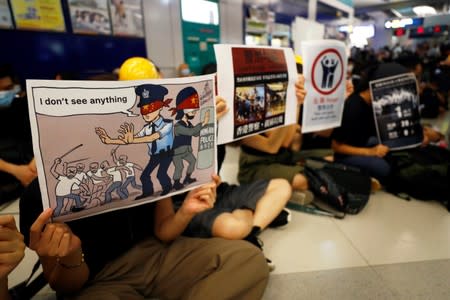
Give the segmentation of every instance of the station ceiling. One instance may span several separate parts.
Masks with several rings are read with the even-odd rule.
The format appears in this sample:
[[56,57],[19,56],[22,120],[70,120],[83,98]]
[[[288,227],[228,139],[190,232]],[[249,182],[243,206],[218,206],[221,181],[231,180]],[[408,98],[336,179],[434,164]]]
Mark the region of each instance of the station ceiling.
[[[437,12],[448,12],[450,5],[450,0],[364,0],[353,0],[355,12],[355,17],[364,20],[380,18],[416,17],[417,15],[413,12],[412,7],[420,5],[428,5],[434,7]],[[266,6],[277,13],[307,17],[308,7],[308,0],[244,0],[244,3],[248,5],[261,5]],[[338,17],[345,16],[334,8],[320,2],[319,0],[317,11],[319,20],[321,19],[325,20]]]

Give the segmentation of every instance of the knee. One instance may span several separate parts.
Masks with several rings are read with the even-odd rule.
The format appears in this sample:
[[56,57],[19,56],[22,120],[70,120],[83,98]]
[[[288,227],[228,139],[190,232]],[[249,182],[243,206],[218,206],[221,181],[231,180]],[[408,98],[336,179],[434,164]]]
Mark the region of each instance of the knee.
[[231,217],[224,221],[219,219],[219,222],[214,222],[212,231],[212,235],[216,237],[220,237],[225,239],[236,240],[240,240],[246,237],[250,232],[252,228],[252,224],[247,222],[246,222]]
[[295,175],[292,181],[292,188],[295,190],[307,190],[308,188],[308,184],[306,176],[303,176],[305,175],[299,173]]
[[270,180],[267,190],[267,192],[276,195],[275,199],[280,199],[278,200],[286,202],[290,199],[292,192],[292,187],[288,180],[280,178],[276,178],[278,179],[274,179]]

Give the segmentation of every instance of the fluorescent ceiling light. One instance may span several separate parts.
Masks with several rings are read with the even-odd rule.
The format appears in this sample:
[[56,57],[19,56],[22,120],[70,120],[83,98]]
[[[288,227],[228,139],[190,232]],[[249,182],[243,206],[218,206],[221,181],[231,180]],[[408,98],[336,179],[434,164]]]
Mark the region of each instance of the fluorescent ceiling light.
[[416,15],[421,16],[433,15],[437,14],[436,9],[430,6],[415,6],[414,8],[413,6],[413,11]]
[[398,11],[394,9],[390,9],[391,11],[396,17],[401,18],[404,16]]

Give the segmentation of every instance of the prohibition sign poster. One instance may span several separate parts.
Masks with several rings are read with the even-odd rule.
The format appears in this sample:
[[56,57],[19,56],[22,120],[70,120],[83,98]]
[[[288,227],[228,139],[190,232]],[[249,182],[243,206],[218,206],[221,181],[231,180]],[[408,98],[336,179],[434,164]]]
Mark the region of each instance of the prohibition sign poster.
[[320,40],[316,41],[307,41],[302,43],[301,48],[303,59],[303,67],[305,79],[305,88],[307,92],[303,107],[303,115],[302,132],[304,133],[322,130],[340,126],[342,117],[343,107],[345,96],[345,79],[347,60],[345,53],[345,46],[342,42],[331,40]]

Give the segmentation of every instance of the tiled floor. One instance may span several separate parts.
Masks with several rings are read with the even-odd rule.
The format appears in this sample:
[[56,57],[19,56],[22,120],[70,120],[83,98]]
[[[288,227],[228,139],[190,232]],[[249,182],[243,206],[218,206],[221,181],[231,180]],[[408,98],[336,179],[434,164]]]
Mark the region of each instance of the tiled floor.
[[[260,235],[264,243],[264,252],[276,265],[276,269],[272,272],[264,300],[318,299],[450,299],[450,215],[444,207],[434,202],[406,201],[381,191],[371,196],[369,203],[359,215],[348,215],[342,220],[306,214],[293,211],[291,223],[287,227],[276,229],[268,229]],[[221,175],[225,181],[236,182],[236,168],[238,152],[236,148],[227,148],[227,154]],[[31,252],[27,252],[25,259],[11,275],[10,285],[17,283],[28,275],[35,258]],[[0,213],[18,213],[17,201]],[[47,298],[45,292],[35,299]]]

